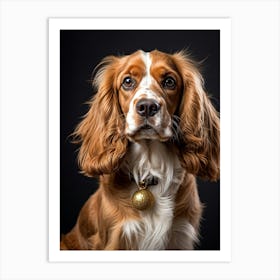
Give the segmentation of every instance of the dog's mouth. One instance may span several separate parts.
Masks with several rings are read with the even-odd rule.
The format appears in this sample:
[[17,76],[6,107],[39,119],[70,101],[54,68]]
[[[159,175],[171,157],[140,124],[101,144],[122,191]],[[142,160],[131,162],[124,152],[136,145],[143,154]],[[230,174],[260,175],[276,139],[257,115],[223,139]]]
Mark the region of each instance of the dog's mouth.
[[154,130],[155,131],[153,127],[152,126],[148,124],[144,124],[144,125],[140,127],[138,131],[141,130]]
[[153,136],[151,137],[158,136],[159,134],[159,132],[157,131],[161,130],[148,122],[146,121],[141,125],[139,126],[136,132],[136,134],[142,134],[144,136],[146,135],[148,139],[150,137],[148,136]]
[[164,133],[161,133],[162,129],[145,122],[145,123],[139,126],[132,134],[128,134],[128,137],[132,140],[134,141],[146,139],[149,140],[158,140],[162,142],[163,142],[167,141],[170,137],[165,136]]

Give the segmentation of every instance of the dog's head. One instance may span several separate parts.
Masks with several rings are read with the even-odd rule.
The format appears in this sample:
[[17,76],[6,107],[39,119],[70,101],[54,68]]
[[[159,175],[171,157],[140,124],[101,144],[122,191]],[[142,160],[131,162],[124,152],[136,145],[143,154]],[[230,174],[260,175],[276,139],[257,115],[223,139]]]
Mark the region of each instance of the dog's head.
[[151,52],[138,51],[130,55],[118,57],[114,56],[106,57],[97,67],[93,83],[97,91],[90,103],[89,111],[74,133],[81,145],[79,160],[82,171],[89,176],[111,173],[117,171],[121,162],[125,155],[129,141],[136,142],[143,139],[156,140],[176,145],[182,165],[189,172],[202,177],[212,179],[217,179],[219,175],[219,120],[218,115],[207,96],[203,88],[203,79],[194,62],[183,52],[168,54],[155,50]]

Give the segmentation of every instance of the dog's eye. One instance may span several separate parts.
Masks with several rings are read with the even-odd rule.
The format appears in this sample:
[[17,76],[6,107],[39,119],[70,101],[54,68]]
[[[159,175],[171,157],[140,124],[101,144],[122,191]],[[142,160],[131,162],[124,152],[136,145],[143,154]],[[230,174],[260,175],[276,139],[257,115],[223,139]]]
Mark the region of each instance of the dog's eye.
[[175,89],[176,85],[176,82],[174,78],[170,77],[166,77],[162,82],[162,84],[163,88],[168,89]]
[[129,77],[128,77],[124,78],[124,79],[122,83],[122,86],[124,90],[132,90],[135,86],[136,82],[133,78]]

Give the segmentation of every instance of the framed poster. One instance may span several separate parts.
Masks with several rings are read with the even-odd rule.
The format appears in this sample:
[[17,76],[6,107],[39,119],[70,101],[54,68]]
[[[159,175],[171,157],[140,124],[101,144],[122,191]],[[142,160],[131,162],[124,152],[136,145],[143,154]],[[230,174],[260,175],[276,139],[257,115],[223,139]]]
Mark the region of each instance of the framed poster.
[[[271,280],[280,279],[279,268],[279,114],[279,8],[280,2],[275,0],[213,1],[74,1],[24,1],[4,1],[0,2],[0,58],[1,64],[0,79],[0,139],[1,157],[0,170],[0,279],[121,279],[195,279],[199,280],[214,279],[264,279]],[[121,252],[89,251],[78,252],[74,250],[71,257],[58,251],[61,232],[68,234],[80,210],[77,204],[71,208],[60,203],[60,130],[60,43],[60,30],[115,30],[159,30],[176,30],[211,29],[220,30],[221,41],[224,37],[222,24],[192,24],[185,26],[186,21],[181,20],[182,26],[165,24],[161,20],[161,27],[149,22],[148,17],[162,19],[170,24],[169,18],[201,19],[230,18],[231,48],[227,57],[231,57],[231,74],[229,79],[231,92],[230,106],[224,105],[224,89],[220,88],[220,102],[213,101],[215,106],[219,104],[223,137],[224,108],[231,110],[231,160],[230,185],[231,219],[227,220],[229,212],[223,210],[228,200],[223,198],[224,183],[222,176],[220,181],[219,212],[227,217],[220,217],[221,233],[218,242],[212,242],[212,227],[205,227],[216,215],[208,215],[215,201],[206,195],[205,219],[202,223],[200,245],[211,244],[211,249],[219,243],[222,250],[224,244],[231,244],[231,261],[223,262],[219,250],[207,250],[176,251],[182,258],[176,262],[172,262],[173,255],[165,250],[150,252],[137,251],[139,258],[135,257],[134,252],[123,252],[135,259],[125,262]],[[92,70],[103,59],[103,55],[94,61],[89,61],[79,68],[80,74],[68,77],[69,85],[72,78],[79,86],[74,91],[84,95],[82,88],[88,93],[71,110],[71,124],[65,131],[65,145],[73,169],[66,174],[77,174],[76,163],[77,158],[71,155],[72,149],[78,149],[78,145],[71,144],[71,139],[67,134],[72,132],[88,108],[84,103],[95,94],[90,82]],[[202,62],[201,68],[207,93],[218,93],[209,85],[209,68],[213,71],[212,57],[191,44],[186,46],[192,53],[194,60]],[[69,196],[76,197],[82,208],[85,198],[83,189],[90,193],[85,176],[79,176],[84,180],[78,187],[80,191],[69,191]],[[227,59],[223,59],[225,47],[220,47],[220,86],[228,86],[223,77],[222,69],[227,69]],[[134,25],[133,20],[124,26],[118,25],[116,18],[141,19],[141,26]],[[81,24],[79,18],[86,20],[104,18],[107,24]],[[224,222],[231,225],[231,238],[223,241],[223,226]],[[60,18],[64,21],[53,29],[48,18]],[[145,253],[154,255],[154,260],[139,261]],[[60,231],[60,206],[63,208],[63,227]],[[212,255],[215,262],[201,262]],[[126,53],[117,54],[113,51],[110,55],[121,55]],[[207,45],[204,40],[198,45]],[[93,261],[102,255],[100,261]],[[204,188],[199,181],[199,189]],[[66,216],[68,210],[70,222]],[[212,195],[218,197],[213,190]]]
[[[169,261],[230,261],[230,177],[230,74],[230,19],[142,19],[49,19],[49,35],[50,121],[50,166],[49,235],[50,261]],[[89,109],[86,104],[98,90],[94,91],[91,84],[104,69],[92,71],[105,57],[112,56],[118,59],[147,55],[155,62],[162,61],[165,54],[175,59],[174,52],[176,55],[184,53],[200,73],[197,77],[205,83],[200,85],[205,91],[205,96],[209,96],[214,110],[220,114],[221,129],[218,133],[221,137],[221,147],[217,146],[217,141],[213,140],[221,156],[219,166],[220,176],[214,176],[215,170],[209,175],[203,176],[207,166],[197,179],[199,198],[204,206],[199,232],[195,238],[199,239],[190,250],[183,247],[176,251],[172,246],[157,245],[151,248],[142,240],[137,250],[122,250],[122,246],[110,247],[98,245],[87,251],[84,247],[70,247],[77,241],[69,240],[69,234],[63,243],[68,250],[60,250],[60,239],[75,226],[80,211],[88,198],[100,188],[99,181],[91,176],[87,177],[81,174],[77,161],[77,146],[71,142],[71,135]],[[182,118],[177,110],[183,102],[183,92],[178,100],[173,113],[178,116],[180,123]],[[104,122],[99,132],[91,131],[101,137],[103,130],[109,129]],[[159,224],[154,225],[154,232],[168,221],[164,218]],[[105,209],[102,204],[99,209],[91,210],[97,215]],[[159,230],[154,239],[166,238]],[[139,229],[138,235],[151,235],[151,232],[143,232]],[[107,103],[106,107],[111,112],[114,105]],[[103,115],[101,102],[97,113]],[[99,232],[99,239],[103,240],[105,233]],[[129,145],[137,141],[129,139]],[[206,142],[211,142],[210,133]],[[123,66],[114,72],[122,71]],[[179,154],[183,148],[180,143]],[[199,126],[198,120],[193,126]],[[169,154],[167,162],[172,160]],[[159,113],[165,114],[162,108]],[[206,180],[198,179],[205,176]],[[121,113],[126,109],[120,108]],[[123,104],[118,101],[118,106]],[[94,124],[92,119],[90,126]],[[96,223],[100,226],[100,221]]]

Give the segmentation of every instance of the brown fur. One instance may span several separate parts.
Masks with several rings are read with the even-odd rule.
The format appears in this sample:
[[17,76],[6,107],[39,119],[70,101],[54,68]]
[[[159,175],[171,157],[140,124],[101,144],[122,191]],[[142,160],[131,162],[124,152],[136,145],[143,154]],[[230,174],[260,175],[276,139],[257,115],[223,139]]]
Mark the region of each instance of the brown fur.
[[179,145],[182,161],[187,171],[202,178],[215,181],[219,178],[220,132],[219,115],[211,103],[202,86],[203,82],[202,78],[200,74],[192,61],[182,53],[178,53],[174,55],[175,62],[178,66],[178,69],[182,74],[184,82],[184,92],[181,103],[179,115],[180,115],[180,126],[183,138]]

